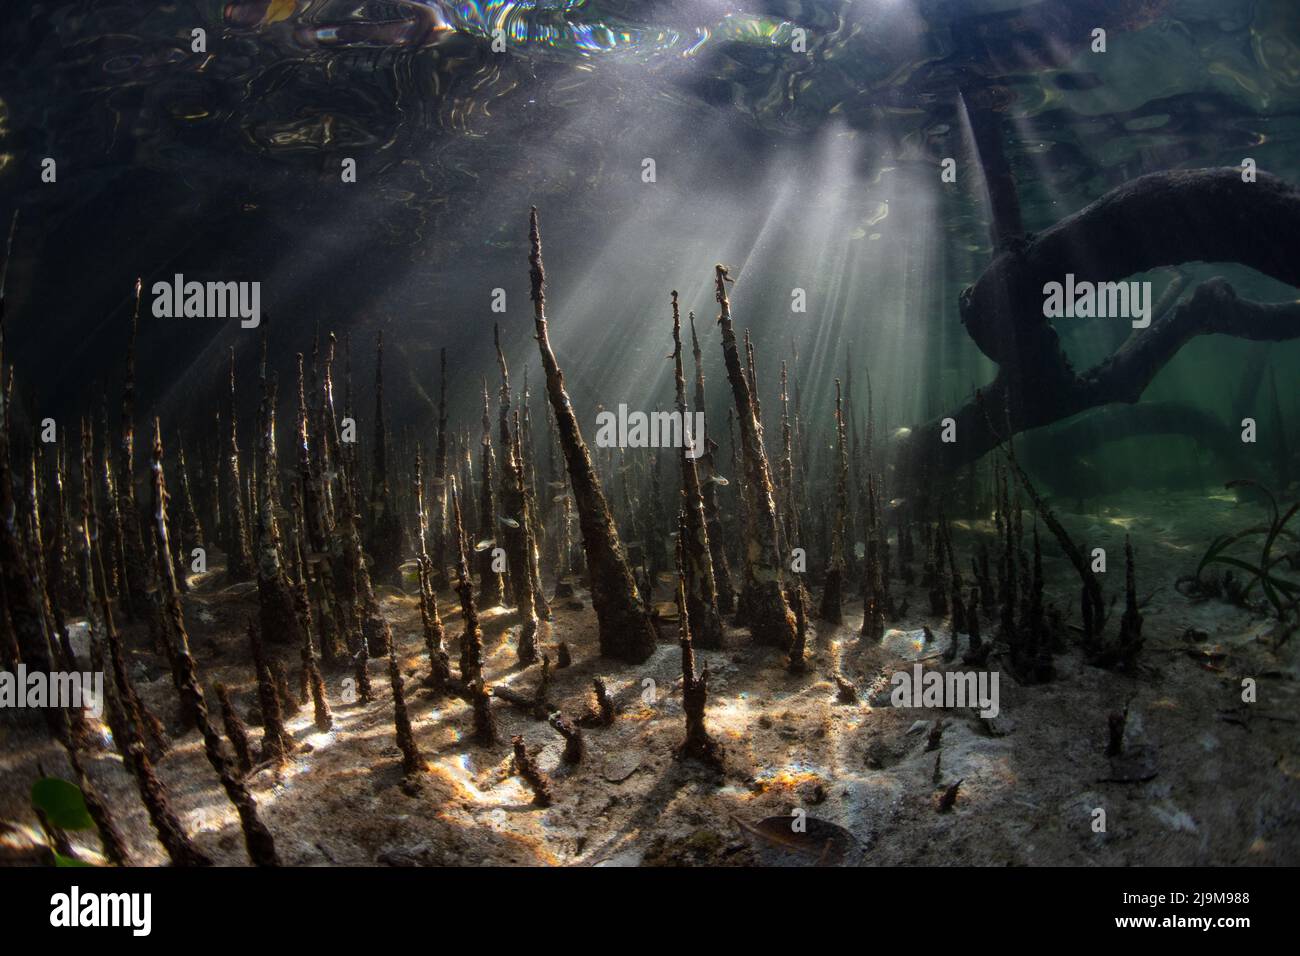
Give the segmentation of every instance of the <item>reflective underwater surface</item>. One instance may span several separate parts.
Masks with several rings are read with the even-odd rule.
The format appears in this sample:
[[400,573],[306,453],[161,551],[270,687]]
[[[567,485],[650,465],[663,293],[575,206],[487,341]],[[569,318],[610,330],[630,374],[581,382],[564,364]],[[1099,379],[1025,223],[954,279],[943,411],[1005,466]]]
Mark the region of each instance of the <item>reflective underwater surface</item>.
[[[265,309],[285,329],[387,326],[404,364],[397,406],[426,405],[437,347],[463,347],[489,367],[491,321],[501,320],[508,348],[530,355],[526,313],[488,310],[494,288],[524,301],[527,206],[538,204],[547,226],[555,334],[577,397],[603,405],[661,400],[671,381],[661,357],[667,290],[680,289],[684,308],[712,315],[711,264],[724,260],[738,277],[734,307],[763,355],[796,350],[806,401],[826,403],[850,353],[871,372],[882,427],[907,426],[955,403],[994,371],[957,322],[957,298],[993,255],[977,170],[963,170],[956,190],[938,182],[938,163],[968,154],[970,109],[994,113],[1028,230],[1040,229],[1144,171],[1239,164],[1246,155],[1286,180],[1300,178],[1300,28],[1294,3],[1205,0],[745,2],[358,3],[254,0],[224,3],[37,3],[8,8],[0,38],[0,200],[24,210],[9,290],[13,311],[39,309],[40,324],[11,323],[10,350],[59,396],[106,389],[119,371],[99,363],[105,348],[116,354],[133,279],[184,275],[262,281]],[[1191,342],[1146,394],[1201,403],[1225,420],[1241,368],[1261,369],[1263,347],[1219,339]],[[230,326],[163,327],[141,347],[168,357],[141,365],[146,399],[185,402],[237,338]],[[1108,354],[1123,336],[1113,323],[1056,323],[1072,360],[1084,368]],[[1221,273],[1263,300],[1289,297],[1286,287],[1234,266],[1187,268],[1193,278]],[[1288,344],[1267,347],[1275,376],[1294,374],[1300,352]],[[790,316],[791,288],[807,290],[808,313]],[[58,184],[40,183],[40,160],[58,159]],[[1107,52],[1089,49],[1095,26],[1108,30]],[[356,183],[340,182],[340,165],[355,161]],[[205,52],[194,52],[194,29],[205,31]],[[655,161],[655,182],[643,182],[645,160]]]

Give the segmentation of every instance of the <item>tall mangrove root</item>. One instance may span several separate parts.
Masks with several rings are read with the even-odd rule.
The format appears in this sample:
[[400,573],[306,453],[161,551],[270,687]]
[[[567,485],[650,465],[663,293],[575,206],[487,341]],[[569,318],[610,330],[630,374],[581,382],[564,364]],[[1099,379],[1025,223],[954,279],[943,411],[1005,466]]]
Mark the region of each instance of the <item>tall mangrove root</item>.
[[518,411],[514,415],[514,428],[512,433],[510,419],[510,389],[508,368],[497,328],[494,332],[497,358],[501,377],[499,397],[499,436],[505,458],[501,479],[500,503],[502,512],[498,517],[508,565],[512,569],[508,579],[521,624],[516,649],[518,660],[524,664],[535,663],[539,654],[537,635],[539,624],[536,607],[531,568],[533,545],[532,527],[521,438],[521,429]]
[[718,648],[722,647],[723,628],[717,602],[715,577],[703,496],[695,458],[703,449],[706,436],[687,434],[690,419],[686,399],[678,295],[675,289],[672,293],[672,326],[675,393],[677,409],[684,429],[682,446],[679,453],[681,476],[681,519],[679,523],[679,538],[682,542],[684,571],[686,582],[686,607],[693,636],[697,636],[701,647]]
[[770,470],[763,444],[763,433],[750,381],[741,363],[726,286],[730,280],[725,266],[717,265],[715,269],[715,292],[720,309],[719,320],[725,361],[740,429],[742,458],[745,471],[745,487],[750,503],[743,541],[747,561],[741,602],[751,634],[757,642],[788,650],[796,639],[795,622],[786,600],[783,586],[782,562],[778,547],[778,523]]
[[530,277],[536,334],[548,392],[577,510],[587,563],[593,609],[597,615],[601,653],[630,663],[641,663],[653,653],[657,635],[638,594],[635,580],[565,385],[564,378],[549,341],[545,308],[545,277],[536,207],[530,212]]

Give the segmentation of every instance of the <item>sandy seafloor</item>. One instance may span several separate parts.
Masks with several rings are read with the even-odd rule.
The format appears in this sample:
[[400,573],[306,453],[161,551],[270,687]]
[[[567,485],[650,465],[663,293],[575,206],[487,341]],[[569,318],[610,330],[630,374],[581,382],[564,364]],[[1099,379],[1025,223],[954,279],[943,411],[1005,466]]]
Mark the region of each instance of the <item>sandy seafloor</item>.
[[[1123,594],[1123,535],[1134,541],[1146,643],[1138,673],[1120,674],[1087,666],[1076,649],[1057,656],[1055,682],[1025,687],[1001,672],[999,717],[985,721],[973,710],[896,709],[889,704],[887,678],[917,657],[936,667],[951,636],[945,622],[923,617],[927,602],[920,588],[892,587],[912,608],[878,646],[860,642],[861,601],[849,600],[843,627],[815,626],[806,675],[789,675],[779,651],[753,646],[744,630],[730,628],[724,650],[697,652],[710,671],[708,726],[727,752],[722,776],[673,756],[683,734],[679,650],[668,622],[658,651],[642,666],[599,659],[593,611],[558,604],[542,639],[553,661],[559,639],[573,648],[573,666],[554,670],[550,697],[572,718],[585,711],[592,676],[605,677],[620,711],[612,727],[585,730],[586,758],[574,768],[561,764],[562,739],[548,724],[500,701],[494,704],[501,744],[486,748],[471,743],[469,707],[455,698],[434,699],[419,683],[427,670],[415,598],[381,588],[381,602],[397,637],[416,737],[429,766],[414,796],[403,789],[385,662],[371,661],[376,700],[363,708],[336,699],[345,673],[327,675],[336,719],[332,732],[315,731],[309,701],[289,723],[302,747],[285,767],[257,769],[249,781],[284,862],[295,865],[592,865],[818,863],[840,857],[870,865],[1233,865],[1300,864],[1300,635],[1275,648],[1276,630],[1263,611],[1184,598],[1173,586],[1178,575],[1190,572],[1212,536],[1260,521],[1261,507],[1218,494],[1172,493],[1158,502],[1146,494],[1090,502],[1088,514],[1058,513],[1081,542],[1108,549],[1107,597]],[[224,680],[244,714],[256,699],[243,624],[257,606],[253,584],[226,587],[215,569],[184,600],[192,642],[206,687]],[[179,738],[158,767],[189,832],[220,864],[247,864],[238,822],[192,731]],[[67,775],[66,761],[42,729],[9,716],[0,721],[0,821],[35,828],[27,794],[39,771]],[[86,761],[142,863],[166,863],[129,776],[114,751],[101,748]],[[539,672],[515,667],[509,609],[483,613],[489,682],[530,694]],[[169,719],[176,699],[166,671],[138,631],[129,633],[133,668],[145,700]],[[510,735],[522,734],[552,779],[555,803],[543,810],[511,769]],[[1077,619],[1077,579],[1053,542],[1044,538],[1047,598]],[[1105,753],[1108,713],[1127,707],[1126,764],[1117,770]],[[803,810],[814,824],[791,850],[772,840],[786,827],[761,821]],[[975,533],[993,534],[991,523],[956,522],[958,561],[966,565]],[[454,663],[461,616],[451,593],[439,595]],[[836,671],[857,684],[859,704],[837,702]],[[938,794],[961,780],[953,810],[937,812]],[[1256,680],[1258,700],[1242,702],[1242,680]],[[936,638],[928,647],[912,639],[926,623]],[[297,649],[275,648],[296,675]],[[1136,765],[1149,780],[1116,782]],[[936,749],[929,749],[935,720],[945,721]],[[1096,808],[1105,810],[1105,832],[1095,832]],[[94,835],[77,834],[73,842],[94,849]]]

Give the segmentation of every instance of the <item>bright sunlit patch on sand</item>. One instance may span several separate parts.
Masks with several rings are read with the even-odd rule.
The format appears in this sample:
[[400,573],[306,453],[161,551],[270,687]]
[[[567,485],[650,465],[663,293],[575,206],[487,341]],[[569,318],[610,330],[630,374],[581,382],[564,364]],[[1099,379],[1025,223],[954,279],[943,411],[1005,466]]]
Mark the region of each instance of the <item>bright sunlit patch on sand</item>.
[[825,771],[800,762],[796,762],[787,767],[764,769],[755,775],[755,790],[760,793],[771,789],[786,788],[794,788],[806,783],[817,783],[827,779],[829,775]]
[[462,754],[455,758],[431,764],[429,770],[448,782],[459,796],[473,803],[475,807],[509,807],[529,804],[532,799],[532,792],[516,777],[505,777],[505,764],[494,767],[476,768],[469,754]]
[[318,752],[329,748],[336,740],[336,734],[332,731],[318,731],[307,736],[302,740],[313,748],[313,752]]
[[750,724],[753,714],[745,695],[742,694],[735,698],[709,702],[707,717],[710,726],[716,734],[735,740],[747,739],[750,734]]
[[886,650],[907,660],[916,660],[937,649],[939,645],[937,640],[929,642],[925,641],[924,631],[920,629],[906,631],[892,628],[887,630],[880,645]]

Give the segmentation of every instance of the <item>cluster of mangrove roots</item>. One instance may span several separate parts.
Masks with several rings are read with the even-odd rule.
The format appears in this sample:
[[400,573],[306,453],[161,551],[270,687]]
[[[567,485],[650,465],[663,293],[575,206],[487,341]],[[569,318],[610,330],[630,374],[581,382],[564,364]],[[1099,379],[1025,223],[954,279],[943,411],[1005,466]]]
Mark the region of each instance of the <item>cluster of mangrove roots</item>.
[[[430,693],[464,701],[478,745],[498,746],[493,701],[520,708],[564,738],[564,763],[579,767],[587,747],[582,730],[613,725],[618,711],[601,676],[588,714],[568,718],[549,701],[552,650],[559,671],[582,653],[581,644],[549,643],[552,608],[593,609],[600,655],[630,665],[650,659],[672,614],[655,598],[671,587],[681,656],[686,735],[681,754],[720,767],[723,751],[704,727],[709,669],[696,670],[696,654],[720,650],[745,628],[758,648],[774,648],[793,676],[821,666],[812,620],[830,630],[850,624],[869,645],[910,614],[951,635],[943,656],[981,667],[1002,663],[1026,684],[1051,680],[1072,630],[1043,577],[1043,540],[1054,541],[1079,576],[1078,631],[1088,661],[1132,670],[1144,645],[1132,542],[1126,542],[1124,608],[1113,628],[1093,556],[1069,534],[1031,482],[1011,440],[1017,432],[1100,404],[1135,401],[1156,370],[1192,335],[1221,332],[1265,341],[1293,337],[1300,328],[1294,304],[1266,307],[1238,299],[1221,279],[1204,284],[1180,304],[1185,277],[1170,283],[1152,326],[1088,374],[1074,373],[1040,309],[1043,282],[1075,265],[1081,248],[1096,258],[1073,270],[1099,280],[1191,259],[1241,261],[1285,282],[1300,283],[1295,250],[1270,248],[1257,236],[1300,235],[1300,194],[1269,176],[1244,191],[1235,175],[1218,169],[1144,176],[1038,236],[1020,238],[1014,196],[999,194],[999,255],[960,302],[968,334],[999,367],[998,377],[953,416],[961,441],[941,443],[936,422],[911,429],[893,450],[880,443],[869,375],[864,409],[854,397],[852,351],[825,407],[805,404],[793,342],[767,392],[769,424],[779,411],[780,447],[767,447],[759,341],[734,326],[727,267],[712,270],[721,360],[728,382],[727,422],[694,433],[689,423],[706,408],[705,350],[690,311],[691,394],[678,292],[671,291],[672,405],[684,428],[679,449],[589,448],[551,341],[538,211],[529,215],[529,281],[545,398],[535,420],[525,362],[521,388],[512,387],[505,328],[495,328],[496,409],[484,374],[449,375],[445,348],[426,437],[388,412],[383,333],[375,335],[373,417],[361,439],[353,400],[351,336],[320,332],[296,358],[296,389],[286,389],[293,453],[280,458],[279,390],[265,321],[255,362],[229,348],[202,414],[167,425],[153,417],[148,497],[136,453],[136,343],[142,335],[138,281],[128,327],[117,425],[110,424],[107,390],[53,441],[40,436],[35,390],[18,390],[4,359],[4,273],[0,273],[0,514],[0,660],[44,672],[76,667],[72,623],[86,620],[90,661],[109,674],[105,719],[167,855],[178,865],[209,862],[183,830],[155,766],[176,733],[194,731],[242,826],[250,860],[274,865],[277,851],[245,781],[261,762],[280,764],[303,753],[288,726],[310,698],[315,728],[337,731],[336,707],[372,702],[371,661],[385,661],[403,775],[414,784],[424,766],[398,641],[383,605],[394,588],[416,594]],[[185,620],[191,582],[200,575],[257,589],[246,654],[262,741],[255,752],[231,688],[217,684],[221,731],[210,715]],[[94,736],[82,711],[46,712],[113,863],[133,858],[81,761]],[[490,685],[483,622],[509,612],[517,664],[540,669],[534,695]],[[132,684],[129,641],[142,639],[168,666],[175,710],[153,714]],[[513,766],[544,805],[555,787],[517,736]],[[1205,216],[1231,209],[1214,221],[1261,221],[1268,228],[1208,230]],[[1178,213],[1158,242],[1131,224]],[[478,421],[454,421],[448,394],[473,402]],[[454,667],[442,614],[461,614]],[[355,695],[329,700],[334,680],[347,680]],[[1209,205],[1192,215],[1186,196]]]

